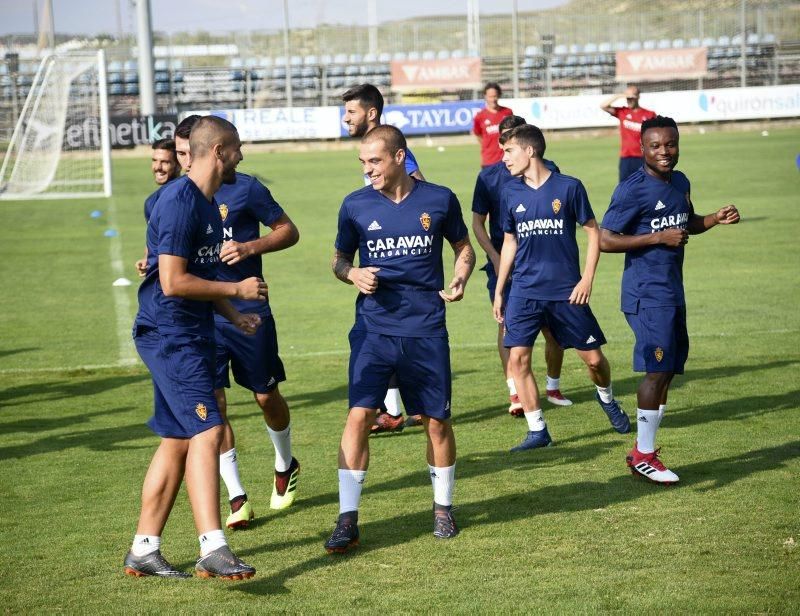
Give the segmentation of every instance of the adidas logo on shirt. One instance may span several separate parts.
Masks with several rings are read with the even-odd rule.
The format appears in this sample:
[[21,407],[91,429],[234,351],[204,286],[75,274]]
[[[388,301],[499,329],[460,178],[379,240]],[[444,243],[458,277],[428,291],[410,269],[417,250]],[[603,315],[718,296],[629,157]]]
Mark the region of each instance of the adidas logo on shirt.
[[659,200],[655,207],[655,210],[660,210],[666,208],[665,204],[661,203],[663,202]]
[[375,220],[373,220],[373,222],[369,225],[367,229],[368,231],[372,231],[381,230],[382,228],[380,224]]
[[586,344],[590,344],[596,342],[596,340],[593,335],[592,337],[591,334],[587,340],[586,339]]
[[274,385],[276,381],[275,377],[270,377],[269,381],[267,382],[266,387],[270,387]]
[[209,224],[206,231],[206,234],[211,234],[213,233],[213,229],[211,225],[212,224]]
[[519,204],[516,209],[515,212],[519,213],[520,212],[525,212],[526,210],[526,208],[521,204]]

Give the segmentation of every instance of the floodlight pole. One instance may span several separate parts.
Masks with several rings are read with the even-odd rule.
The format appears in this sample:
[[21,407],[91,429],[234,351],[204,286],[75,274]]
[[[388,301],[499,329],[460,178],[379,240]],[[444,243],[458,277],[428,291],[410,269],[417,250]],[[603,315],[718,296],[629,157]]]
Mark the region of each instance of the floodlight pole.
[[293,107],[292,81],[290,63],[290,48],[289,25],[289,13],[288,0],[283,0],[284,16],[284,31],[283,35],[284,41],[284,50],[286,74],[286,86],[285,90],[286,94],[286,102],[288,107]]
[[153,47],[152,26],[150,6],[150,0],[135,0],[137,7],[137,21],[138,29],[137,33],[139,77],[140,109],[142,115],[153,115],[155,111],[155,106],[153,56]]
[[518,17],[518,7],[517,0],[512,0],[512,51],[513,73],[513,92],[514,98],[519,98],[520,94],[519,81],[519,52]]
[[741,16],[740,14],[741,24],[740,63],[741,63],[740,82],[740,87],[746,87],[747,83],[746,49],[746,0],[741,0]]

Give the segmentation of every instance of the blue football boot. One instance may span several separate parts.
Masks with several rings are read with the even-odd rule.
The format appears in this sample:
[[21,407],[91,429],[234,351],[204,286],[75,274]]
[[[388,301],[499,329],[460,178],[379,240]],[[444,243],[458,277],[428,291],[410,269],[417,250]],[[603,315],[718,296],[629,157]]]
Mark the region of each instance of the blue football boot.
[[596,399],[607,416],[614,430],[621,434],[628,434],[631,430],[631,423],[628,416],[615,399],[608,403],[604,403],[600,397],[599,393],[595,392]]

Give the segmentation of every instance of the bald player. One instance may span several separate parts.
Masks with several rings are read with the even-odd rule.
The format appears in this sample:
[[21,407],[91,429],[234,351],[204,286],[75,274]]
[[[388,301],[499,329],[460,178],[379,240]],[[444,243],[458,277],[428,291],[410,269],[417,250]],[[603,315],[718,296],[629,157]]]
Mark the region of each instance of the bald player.
[[162,439],[146,474],[142,491],[140,515],[133,544],[124,561],[126,575],[183,578],[190,575],[173,567],[160,553],[161,535],[184,477],[202,553],[194,568],[199,576],[240,579],[252,577],[256,570],[231,553],[222,530],[219,506],[219,450],[224,424],[214,394],[214,310],[218,311],[244,332],[254,333],[262,321],[257,314],[243,315],[233,308],[228,299],[266,300],[267,285],[255,276],[236,283],[215,281],[223,238],[222,220],[213,196],[222,184],[235,180],[235,168],[242,159],[240,138],[234,126],[222,119],[207,115],[198,121],[190,136],[193,164],[187,175],[171,183],[164,191],[150,218],[147,233],[148,261],[147,274],[139,290],[139,308],[132,331],[137,350],[153,376],[154,412],[147,425]]

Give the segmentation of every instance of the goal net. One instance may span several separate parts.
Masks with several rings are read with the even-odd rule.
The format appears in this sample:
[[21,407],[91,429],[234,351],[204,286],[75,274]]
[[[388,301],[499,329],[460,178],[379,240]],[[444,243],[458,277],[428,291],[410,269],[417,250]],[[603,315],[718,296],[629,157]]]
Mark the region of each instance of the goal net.
[[0,168],[0,199],[46,199],[104,197],[111,196],[110,139],[108,129],[108,111],[104,52],[97,51],[50,55],[43,59],[30,87]]

